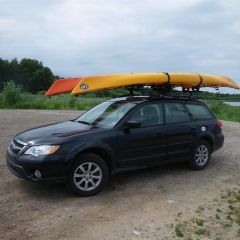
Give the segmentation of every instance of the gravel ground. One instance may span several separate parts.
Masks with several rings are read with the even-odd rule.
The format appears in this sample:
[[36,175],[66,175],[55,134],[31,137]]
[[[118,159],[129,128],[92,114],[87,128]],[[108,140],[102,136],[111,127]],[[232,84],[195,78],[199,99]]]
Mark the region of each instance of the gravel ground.
[[[108,184],[98,196],[87,198],[77,197],[70,193],[64,184],[46,184],[29,182],[16,177],[8,170],[5,160],[5,153],[8,145],[13,137],[18,133],[29,128],[50,123],[74,118],[79,115],[80,111],[11,110],[0,110],[0,191],[0,239],[97,239],[159,239],[163,240],[178,239],[239,239],[238,229],[240,228],[237,223],[234,215],[229,217],[229,208],[228,191],[240,191],[239,163],[240,147],[239,148],[240,123],[223,121],[223,129],[225,136],[225,144],[223,148],[213,154],[209,165],[204,171],[193,171],[188,168],[185,163],[176,164],[117,174],[112,176]],[[179,232],[184,233],[182,238]]]

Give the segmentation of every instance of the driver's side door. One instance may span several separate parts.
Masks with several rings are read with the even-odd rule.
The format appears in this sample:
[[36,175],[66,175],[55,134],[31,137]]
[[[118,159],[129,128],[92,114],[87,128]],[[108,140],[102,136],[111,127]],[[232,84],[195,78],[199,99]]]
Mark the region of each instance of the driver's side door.
[[128,167],[142,165],[149,165],[157,163],[161,161],[165,160],[166,156],[165,152],[166,142],[166,128],[163,122],[163,115],[162,104],[156,103],[150,103],[138,108],[130,117],[128,120],[136,120],[141,122],[141,127],[137,128],[128,128],[126,124],[122,129],[118,131],[118,167]]

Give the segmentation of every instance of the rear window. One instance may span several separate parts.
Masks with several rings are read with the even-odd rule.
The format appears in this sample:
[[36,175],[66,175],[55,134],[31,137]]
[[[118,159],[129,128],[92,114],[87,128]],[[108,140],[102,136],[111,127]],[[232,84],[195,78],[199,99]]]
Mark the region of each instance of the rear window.
[[187,112],[184,107],[181,103],[166,103],[164,104],[166,119],[166,124],[178,123],[185,122],[190,122],[190,119]]
[[193,117],[199,120],[210,119],[210,118],[214,118],[214,116],[210,110],[209,110],[207,106],[201,105],[190,104],[186,104],[187,107]]

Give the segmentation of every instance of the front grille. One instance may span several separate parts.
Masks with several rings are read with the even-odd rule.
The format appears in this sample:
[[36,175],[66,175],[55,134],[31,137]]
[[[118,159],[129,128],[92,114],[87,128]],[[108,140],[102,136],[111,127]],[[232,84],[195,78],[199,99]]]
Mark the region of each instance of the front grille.
[[8,148],[9,152],[13,155],[16,156],[27,144],[22,142],[15,138],[11,141],[11,142]]

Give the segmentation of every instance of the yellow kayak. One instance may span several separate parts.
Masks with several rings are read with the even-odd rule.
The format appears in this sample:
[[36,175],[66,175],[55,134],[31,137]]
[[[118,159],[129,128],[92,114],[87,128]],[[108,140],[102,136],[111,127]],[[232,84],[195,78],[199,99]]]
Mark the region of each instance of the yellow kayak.
[[[154,87],[155,86],[167,85],[173,87],[181,87],[186,89],[208,87],[218,88],[221,87],[228,87],[236,89],[240,88],[234,81],[227,77],[211,75],[207,74],[187,73],[133,73],[131,74],[124,74],[102,75],[97,76],[81,77],[62,81],[58,81],[57,88],[59,89],[55,89],[54,84],[51,87],[51,92],[47,92],[46,96],[55,95],[51,93],[58,94],[71,91],[71,94],[80,94],[99,90],[112,89],[123,87],[138,85],[150,86]],[[64,84],[64,87],[58,84]],[[67,91],[64,91],[64,88],[67,88]],[[76,84],[77,80],[79,82]],[[69,86],[67,86],[69,82]]]

